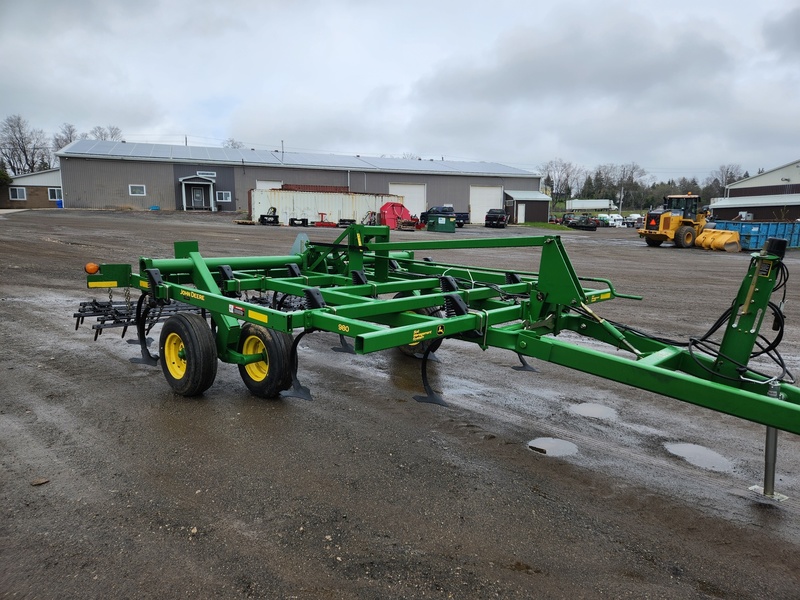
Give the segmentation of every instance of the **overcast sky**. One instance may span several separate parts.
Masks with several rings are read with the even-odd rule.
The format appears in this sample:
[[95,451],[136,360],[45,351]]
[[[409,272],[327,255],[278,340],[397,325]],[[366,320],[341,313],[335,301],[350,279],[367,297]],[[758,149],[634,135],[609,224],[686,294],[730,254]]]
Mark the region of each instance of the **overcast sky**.
[[608,163],[637,163],[659,180],[684,176],[704,179],[722,164],[738,164],[752,174],[800,159],[800,3],[796,0],[640,0],[636,1],[578,0],[400,0],[217,0],[0,0],[0,119],[17,113],[51,136],[66,122],[85,132],[97,125],[121,127],[126,141],[219,146],[230,136],[250,147],[315,152],[498,162],[534,171],[548,160],[559,158],[589,168]]

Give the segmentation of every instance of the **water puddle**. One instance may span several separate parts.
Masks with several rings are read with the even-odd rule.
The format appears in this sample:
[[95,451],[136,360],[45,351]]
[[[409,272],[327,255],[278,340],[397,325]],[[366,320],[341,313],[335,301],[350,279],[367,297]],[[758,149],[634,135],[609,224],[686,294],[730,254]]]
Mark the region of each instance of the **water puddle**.
[[555,438],[537,438],[528,442],[528,447],[532,450],[538,453],[556,457],[567,456],[573,455],[578,453],[578,447],[574,444],[568,441]]
[[720,472],[728,472],[733,470],[733,463],[721,455],[705,447],[699,445],[687,443],[666,443],[665,447],[670,453],[682,458],[691,464],[704,469]]
[[613,421],[617,420],[617,412],[612,408],[600,404],[592,403],[581,403],[583,404],[571,405],[569,408],[570,412],[582,416],[604,420],[608,420]]

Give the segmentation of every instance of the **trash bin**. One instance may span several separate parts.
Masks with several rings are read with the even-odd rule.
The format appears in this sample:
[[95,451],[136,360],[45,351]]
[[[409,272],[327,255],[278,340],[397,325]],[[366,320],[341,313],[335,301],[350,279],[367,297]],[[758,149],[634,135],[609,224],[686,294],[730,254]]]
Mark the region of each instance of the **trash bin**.
[[456,228],[456,220],[455,216],[429,215],[427,223],[427,230],[430,231],[454,233]]
[[63,200],[59,199],[60,200],[56,200],[56,208],[58,209],[62,209],[64,208],[63,204]]

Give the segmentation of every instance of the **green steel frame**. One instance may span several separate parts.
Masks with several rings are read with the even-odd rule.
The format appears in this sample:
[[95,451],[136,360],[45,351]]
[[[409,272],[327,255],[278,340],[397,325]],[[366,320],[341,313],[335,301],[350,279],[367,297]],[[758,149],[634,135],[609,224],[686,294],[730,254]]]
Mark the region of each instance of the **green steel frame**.
[[[390,242],[388,226],[351,225],[332,243],[311,242],[301,236],[289,256],[202,258],[197,242],[176,242],[174,259],[140,258],[138,275],[127,264],[104,264],[86,279],[90,288],[137,288],[159,303],[175,300],[203,309],[213,318],[219,360],[242,365],[263,360],[263,355],[245,355],[237,351],[242,324],[247,322],[290,334],[296,331],[328,331],[351,339],[356,353],[368,353],[425,341],[455,338],[486,348],[496,347],[564,366],[800,435],[800,389],[783,380],[791,376],[768,376],[746,366],[758,345],[759,335],[781,267],[781,255],[765,251],[754,253],[739,292],[730,307],[727,327],[716,352],[704,352],[662,341],[604,320],[591,309],[594,304],[618,297],[639,298],[618,293],[607,279],[578,277],[558,236]],[[524,272],[432,262],[414,257],[421,250],[492,248],[539,248],[539,271]],[[302,308],[282,310],[251,300],[267,292],[302,299]],[[610,345],[607,353],[557,338],[566,330]]]

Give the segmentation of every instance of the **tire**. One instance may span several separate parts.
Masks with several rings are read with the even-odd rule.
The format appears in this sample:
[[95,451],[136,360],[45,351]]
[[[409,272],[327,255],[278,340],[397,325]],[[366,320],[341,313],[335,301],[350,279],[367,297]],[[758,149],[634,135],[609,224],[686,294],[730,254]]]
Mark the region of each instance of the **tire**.
[[645,241],[648,246],[651,247],[658,247],[662,245],[663,241],[661,240],[657,240],[647,237],[645,237]]
[[[423,340],[420,342],[398,346],[398,350],[403,354],[410,357],[415,357],[424,354],[428,348],[435,344],[441,344],[442,340],[441,338]],[[446,316],[443,310],[437,307],[431,307],[415,310],[414,313],[442,318]],[[407,297],[412,294],[406,292],[396,294],[395,298]]]
[[684,225],[677,230],[674,240],[677,247],[682,248],[690,248],[694,246],[695,234],[694,228],[690,226]]
[[198,314],[179,313],[167,319],[162,328],[159,343],[160,361],[165,378],[175,393],[188,397],[200,395],[212,385],[215,379],[217,370],[217,354],[215,337],[205,319]]
[[289,334],[268,329],[258,325],[247,323],[241,328],[238,351],[244,354],[265,354],[265,360],[245,365],[238,365],[240,375],[246,386],[253,395],[263,398],[274,398],[278,396],[280,391],[288,389],[291,385],[291,368],[290,355],[292,339]]

